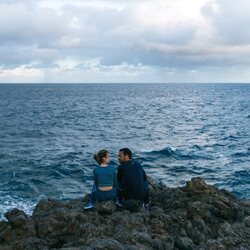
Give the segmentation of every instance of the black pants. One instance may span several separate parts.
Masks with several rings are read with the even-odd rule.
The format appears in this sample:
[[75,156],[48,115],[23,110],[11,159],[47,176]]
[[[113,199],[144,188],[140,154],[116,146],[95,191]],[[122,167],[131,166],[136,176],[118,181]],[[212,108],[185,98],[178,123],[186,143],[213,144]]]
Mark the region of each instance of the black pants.
[[[145,203],[149,203],[149,192],[148,183],[146,180],[144,183],[144,194],[143,198],[139,199],[133,198],[130,199],[140,200]],[[119,187],[121,185],[118,185],[118,194],[117,192],[118,196],[118,200],[122,202],[122,200],[127,199],[126,197],[126,193],[120,188]]]

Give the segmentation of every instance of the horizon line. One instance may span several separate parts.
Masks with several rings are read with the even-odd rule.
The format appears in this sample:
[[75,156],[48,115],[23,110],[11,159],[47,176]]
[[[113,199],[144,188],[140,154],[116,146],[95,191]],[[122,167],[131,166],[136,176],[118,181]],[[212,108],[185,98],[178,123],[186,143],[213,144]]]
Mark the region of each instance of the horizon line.
[[12,84],[51,84],[250,84],[250,82],[0,82],[1,85]]

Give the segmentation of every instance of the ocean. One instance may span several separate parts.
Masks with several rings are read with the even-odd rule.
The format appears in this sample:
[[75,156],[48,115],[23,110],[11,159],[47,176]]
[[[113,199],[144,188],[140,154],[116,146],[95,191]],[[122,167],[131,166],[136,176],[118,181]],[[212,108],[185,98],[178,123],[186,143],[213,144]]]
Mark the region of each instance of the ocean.
[[118,166],[117,155],[120,148],[128,147],[134,152],[134,158],[142,164],[147,174],[153,178],[164,183],[170,187],[182,186],[194,176],[201,176],[208,183],[232,192],[237,196],[244,199],[250,199],[250,84],[155,84],[0,84],[0,220],[7,210],[16,207],[30,214],[38,200],[44,197],[67,199],[81,197],[91,191],[92,181],[92,172],[96,164],[93,158],[94,153],[103,148],[107,149],[110,153],[112,160],[111,164]]

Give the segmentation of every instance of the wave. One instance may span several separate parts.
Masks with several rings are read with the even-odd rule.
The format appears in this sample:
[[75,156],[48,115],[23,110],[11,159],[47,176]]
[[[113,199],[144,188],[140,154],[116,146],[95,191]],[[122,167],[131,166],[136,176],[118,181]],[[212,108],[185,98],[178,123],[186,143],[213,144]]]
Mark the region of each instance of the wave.
[[202,150],[202,147],[196,144],[194,145],[190,148],[197,150]]
[[237,157],[235,158],[244,157],[248,157],[250,154],[250,150],[248,147],[248,149],[244,151],[240,151],[233,154],[232,153],[232,157]]
[[15,196],[8,195],[2,194],[0,192],[0,221],[3,220],[5,220],[4,214],[8,211],[12,209],[17,208],[24,211],[26,214],[31,215],[33,210],[39,199],[28,200],[28,199],[23,198]]
[[221,140],[225,141],[229,141],[227,140],[232,141],[237,141],[239,138],[237,136],[233,135],[230,135],[225,137]]
[[[214,159],[210,156],[195,152],[197,151],[201,151],[202,149],[202,147],[197,145],[193,145],[191,148],[191,151],[188,147],[186,150],[176,149],[175,147],[169,146],[159,149],[145,150],[141,151],[148,156],[155,157],[170,157],[181,160],[196,159],[205,159],[209,160]],[[147,157],[144,158],[147,159]]]
[[34,189],[28,184],[21,181],[16,180],[12,180],[10,181],[4,185],[8,191],[14,191],[18,192],[33,193],[34,191]]
[[244,182],[249,183],[250,183],[250,170],[237,170],[239,171],[235,171],[233,175],[235,175],[233,176],[239,179],[240,178],[244,180]]
[[176,151],[176,148],[171,146],[168,146],[160,149],[156,149],[142,150],[142,153],[146,153],[155,154],[153,153],[163,154],[170,155]]

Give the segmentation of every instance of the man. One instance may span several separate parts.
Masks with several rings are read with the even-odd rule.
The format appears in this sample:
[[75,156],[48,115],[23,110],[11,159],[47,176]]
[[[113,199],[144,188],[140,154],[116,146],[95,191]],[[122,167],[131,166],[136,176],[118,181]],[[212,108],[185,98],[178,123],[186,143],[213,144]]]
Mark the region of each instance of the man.
[[148,187],[147,178],[145,172],[140,164],[132,159],[132,153],[130,149],[126,148],[119,149],[118,159],[120,164],[117,171],[118,193],[118,200],[117,205],[121,205],[122,200],[134,199],[142,201],[145,207],[148,207],[149,198],[148,191]]

